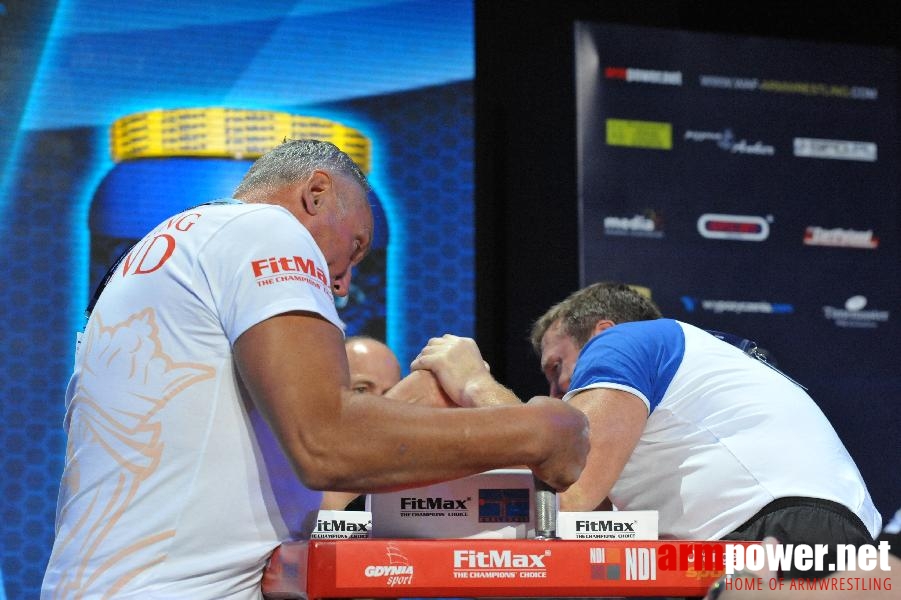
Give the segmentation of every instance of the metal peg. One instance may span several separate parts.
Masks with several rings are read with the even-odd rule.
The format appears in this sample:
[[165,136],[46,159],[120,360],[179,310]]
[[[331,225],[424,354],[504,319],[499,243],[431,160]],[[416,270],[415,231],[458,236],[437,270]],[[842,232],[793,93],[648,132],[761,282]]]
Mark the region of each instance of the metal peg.
[[557,500],[556,491],[546,483],[536,478],[535,479],[535,539],[556,539],[557,511]]

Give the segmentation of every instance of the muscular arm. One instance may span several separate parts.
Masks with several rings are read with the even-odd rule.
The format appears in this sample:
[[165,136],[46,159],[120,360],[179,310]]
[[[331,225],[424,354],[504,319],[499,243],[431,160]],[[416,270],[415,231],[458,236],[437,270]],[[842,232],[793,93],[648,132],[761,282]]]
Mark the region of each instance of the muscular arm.
[[241,334],[234,346],[237,369],[248,392],[275,433],[303,483],[313,489],[377,492],[461,477],[489,469],[526,464],[556,489],[566,489],[577,477],[583,463],[581,455],[587,450],[587,426],[583,416],[551,399],[539,398],[525,405],[459,410],[412,405],[402,402],[385,402],[382,397],[350,393],[342,332],[315,314],[289,313],[263,321]]
[[578,393],[569,400],[570,405],[584,412],[589,418],[591,447],[584,470],[578,481],[560,496],[560,509],[566,511],[593,511],[605,500],[611,488],[618,478],[636,445],[646,424],[648,411],[643,401],[635,395],[624,391],[602,388],[594,388]]

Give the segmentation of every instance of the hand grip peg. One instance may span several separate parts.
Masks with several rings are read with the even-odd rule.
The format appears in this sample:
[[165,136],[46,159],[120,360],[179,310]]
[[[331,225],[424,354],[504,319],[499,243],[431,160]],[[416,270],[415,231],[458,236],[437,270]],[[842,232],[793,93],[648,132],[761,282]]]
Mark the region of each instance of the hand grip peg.
[[539,479],[535,478],[535,539],[556,539],[557,515],[557,494],[555,490],[547,484]]

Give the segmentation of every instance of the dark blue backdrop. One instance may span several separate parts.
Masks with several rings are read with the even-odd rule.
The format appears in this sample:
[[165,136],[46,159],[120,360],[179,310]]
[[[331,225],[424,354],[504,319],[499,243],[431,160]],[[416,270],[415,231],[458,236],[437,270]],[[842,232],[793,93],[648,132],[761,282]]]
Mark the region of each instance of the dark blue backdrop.
[[612,278],[648,287],[666,316],[757,340],[783,369],[808,388],[855,458],[879,509],[887,520],[901,504],[901,480],[898,476],[901,384],[901,355],[893,348],[901,338],[901,285],[895,274],[901,261],[901,203],[899,197],[898,57],[895,49],[782,40],[582,22],[575,32],[581,217],[581,278],[584,283]]

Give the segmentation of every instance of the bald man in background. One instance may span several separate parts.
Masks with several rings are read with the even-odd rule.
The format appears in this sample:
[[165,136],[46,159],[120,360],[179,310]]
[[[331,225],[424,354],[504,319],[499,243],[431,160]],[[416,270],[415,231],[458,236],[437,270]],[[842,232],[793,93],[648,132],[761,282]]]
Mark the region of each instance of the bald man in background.
[[366,336],[354,336],[347,339],[345,343],[350,374],[350,389],[356,393],[366,393],[382,395],[401,380],[401,369],[398,359],[389,347],[376,339]]
[[[354,393],[383,395],[401,380],[401,368],[397,357],[387,345],[371,337],[365,336],[354,336],[346,339],[345,343],[350,377],[350,388]],[[321,510],[364,510],[364,497],[354,493],[326,491],[322,495]]]

